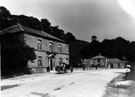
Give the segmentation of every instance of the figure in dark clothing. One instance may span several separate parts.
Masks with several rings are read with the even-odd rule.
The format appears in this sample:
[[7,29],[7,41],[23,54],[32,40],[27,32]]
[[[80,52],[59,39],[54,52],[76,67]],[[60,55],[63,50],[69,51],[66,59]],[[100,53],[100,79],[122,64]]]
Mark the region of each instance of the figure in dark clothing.
[[47,72],[50,72],[50,67],[48,65],[47,70]]
[[85,64],[83,64],[83,70],[85,70]]
[[65,63],[63,63],[64,73],[68,72],[67,71],[67,67]]
[[98,69],[98,65],[96,65],[96,69]]
[[69,67],[71,68],[71,74],[73,71],[73,66]]

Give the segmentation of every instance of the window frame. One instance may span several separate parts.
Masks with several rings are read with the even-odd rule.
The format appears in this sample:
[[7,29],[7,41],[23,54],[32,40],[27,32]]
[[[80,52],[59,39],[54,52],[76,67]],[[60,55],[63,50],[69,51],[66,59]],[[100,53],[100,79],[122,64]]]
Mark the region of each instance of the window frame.
[[49,44],[49,51],[52,52],[53,52],[53,42],[50,41]]
[[58,44],[58,52],[62,53],[62,44]]
[[40,39],[36,39],[38,40],[37,45],[37,49],[41,50],[42,48],[42,40]]
[[42,56],[38,56],[38,67],[42,67],[43,65]]

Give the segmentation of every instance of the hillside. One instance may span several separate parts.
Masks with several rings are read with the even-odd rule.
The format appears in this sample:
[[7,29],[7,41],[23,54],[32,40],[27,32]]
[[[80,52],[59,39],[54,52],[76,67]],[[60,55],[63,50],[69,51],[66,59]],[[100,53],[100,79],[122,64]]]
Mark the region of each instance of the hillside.
[[76,65],[80,62],[80,58],[82,58],[82,51],[83,47],[87,46],[91,43],[85,41],[79,40],[75,40],[69,43],[70,55],[71,60],[72,58],[72,63]]

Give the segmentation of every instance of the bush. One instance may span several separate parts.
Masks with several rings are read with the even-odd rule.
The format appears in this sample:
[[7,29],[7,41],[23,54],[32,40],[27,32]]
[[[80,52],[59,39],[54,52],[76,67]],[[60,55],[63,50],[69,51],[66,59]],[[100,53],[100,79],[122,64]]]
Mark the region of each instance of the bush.
[[6,34],[2,36],[1,37],[1,53],[2,51],[1,56],[1,60],[2,60],[1,64],[2,62],[1,69],[1,75],[4,76],[16,75],[19,74],[30,73],[30,71],[27,65],[27,62],[30,60],[34,60],[36,57],[34,50],[34,49],[25,44],[25,43],[17,38],[16,39],[16,35]]

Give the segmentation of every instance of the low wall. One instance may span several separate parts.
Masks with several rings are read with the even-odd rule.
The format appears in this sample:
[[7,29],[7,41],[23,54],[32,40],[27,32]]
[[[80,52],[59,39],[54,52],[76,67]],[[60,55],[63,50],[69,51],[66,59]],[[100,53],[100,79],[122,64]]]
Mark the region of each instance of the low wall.
[[33,67],[32,70],[33,73],[38,73],[47,72],[47,67]]
[[135,71],[130,71],[132,72],[127,72],[125,76],[125,79],[128,80],[135,80]]

